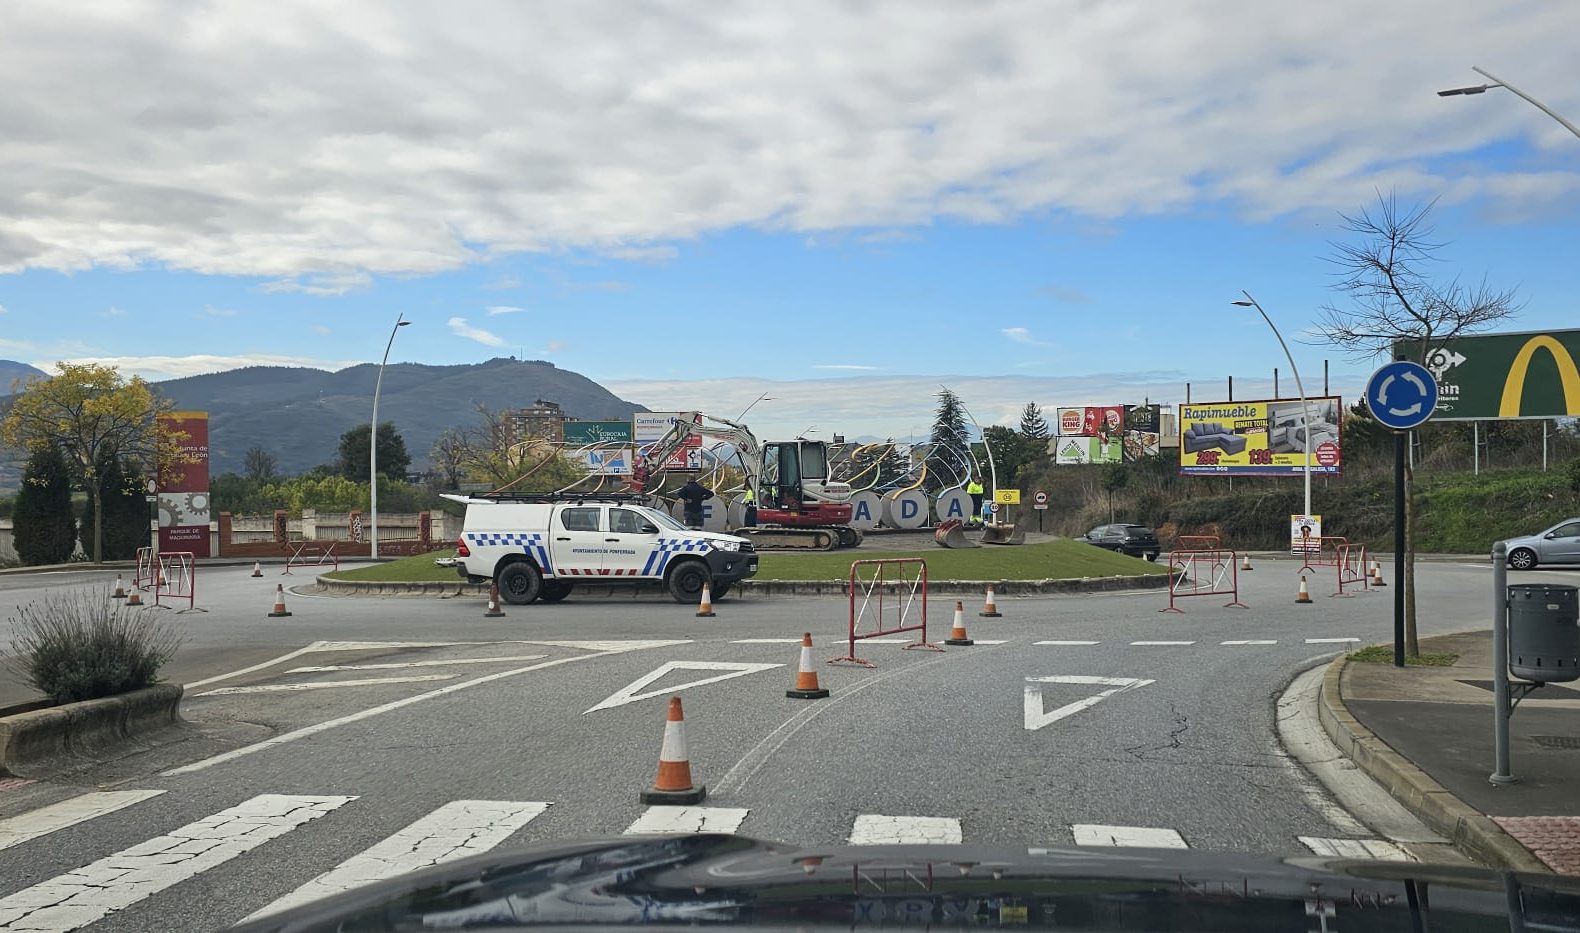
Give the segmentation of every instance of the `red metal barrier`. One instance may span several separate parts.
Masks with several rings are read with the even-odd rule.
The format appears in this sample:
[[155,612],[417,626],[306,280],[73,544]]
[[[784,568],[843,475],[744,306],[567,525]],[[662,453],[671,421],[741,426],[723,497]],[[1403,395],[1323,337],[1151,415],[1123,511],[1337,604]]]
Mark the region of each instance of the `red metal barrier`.
[[1347,539],[1341,536],[1322,536],[1314,540],[1318,543],[1316,548],[1304,552],[1304,564],[1297,573],[1306,572],[1316,567],[1333,566],[1339,566],[1339,549],[1348,544]]
[[1360,583],[1363,591],[1370,591],[1370,578],[1368,572],[1366,545],[1353,546],[1347,543],[1340,546],[1336,563],[1338,589],[1329,596],[1344,597],[1353,597],[1354,592],[1345,592],[1346,584],[1352,588],[1355,583]]
[[164,603],[185,601],[189,604],[179,612],[195,611],[202,612],[208,611],[195,605],[195,552],[160,552],[157,556],[157,571],[153,605],[160,608],[170,608]]
[[[903,647],[943,651],[941,647],[927,642],[928,609],[927,598],[928,578],[926,560],[919,558],[857,560],[851,564],[848,585],[849,607],[849,647],[846,655],[830,659],[828,663],[850,663],[872,668],[876,665],[854,654],[857,640],[915,631],[920,633],[920,639]],[[892,627],[885,627],[887,614],[892,607],[894,618]],[[919,620],[913,617],[912,611],[919,608]],[[861,595],[859,610],[857,602],[858,591]]]
[[1216,535],[1179,535],[1175,544],[1177,549],[1183,551],[1217,550],[1222,549],[1222,542],[1220,537]]
[[157,558],[151,545],[137,548],[136,555],[136,565],[132,585],[136,588],[145,590],[154,585],[156,581],[155,576]]
[[[291,553],[282,571],[282,575],[291,575],[291,566],[320,566],[332,561],[334,569],[338,571],[338,556],[335,552],[338,542],[332,541],[327,542],[312,540],[281,543],[282,547]],[[305,558],[316,556],[318,560],[310,562]]]
[[1184,613],[1175,605],[1176,599],[1197,596],[1228,595],[1232,598],[1224,607],[1249,608],[1238,598],[1238,566],[1235,551],[1220,549],[1191,551],[1174,551],[1169,553],[1169,605],[1159,612]]

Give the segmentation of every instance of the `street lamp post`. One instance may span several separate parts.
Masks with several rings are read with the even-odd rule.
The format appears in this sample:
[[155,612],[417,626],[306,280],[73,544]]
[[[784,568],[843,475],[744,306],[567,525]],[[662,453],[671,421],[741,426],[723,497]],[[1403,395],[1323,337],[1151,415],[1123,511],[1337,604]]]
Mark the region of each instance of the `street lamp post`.
[[758,403],[764,401],[776,400],[765,392],[746,407],[737,417],[734,421],[738,423],[742,421],[747,413]]
[[1310,445],[1311,423],[1309,404],[1298,369],[1284,339],[1265,311],[1247,291],[1242,290],[1246,300],[1235,300],[1230,303],[1242,307],[1253,307],[1258,311],[1275,335],[1282,347],[1294,376],[1301,401],[1303,422],[1302,429],[1304,452],[1304,507],[1303,516],[1309,517],[1311,513],[1311,449]]
[[1477,66],[1472,66],[1472,70],[1489,79],[1493,83],[1444,90],[1436,92],[1442,97],[1481,94],[1490,88],[1501,87],[1509,90],[1545,113],[1567,129],[1578,138],[1580,138],[1580,128],[1566,119],[1532,96]]
[[370,556],[376,560],[379,555],[378,544],[377,481],[377,459],[376,455],[378,422],[378,402],[382,381],[382,377],[395,336],[400,327],[407,326],[410,322],[403,320],[403,314],[398,314],[397,321],[392,330],[378,371],[372,405],[372,418],[370,430]]

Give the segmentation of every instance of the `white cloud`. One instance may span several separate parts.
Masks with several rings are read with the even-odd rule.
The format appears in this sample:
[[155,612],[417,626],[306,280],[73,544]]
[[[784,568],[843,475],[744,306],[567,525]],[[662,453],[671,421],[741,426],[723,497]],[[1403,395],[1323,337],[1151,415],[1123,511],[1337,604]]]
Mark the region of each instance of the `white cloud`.
[[1034,215],[1101,221],[1218,205],[1256,217],[1366,203],[1376,187],[1413,198],[1455,187],[1455,196],[1536,210],[1551,198],[1580,198],[1572,163],[1515,178],[1495,163],[1462,168],[1491,145],[1523,140],[1544,156],[1574,142],[1515,99],[1437,99],[1436,87],[1474,80],[1466,62],[1518,62],[1519,81],[1561,112],[1580,112],[1570,49],[1555,38],[1580,32],[1580,4],[1345,0],[1303,5],[1207,0],[1160,9],[1154,1],[916,5],[909,2],[741,4],[700,15],[683,4],[623,8],[616,19],[600,4],[477,3],[463,18],[440,6],[353,0],[191,7],[173,0],[120,5],[32,4],[7,17],[0,35],[0,163],[0,271],[153,266],[269,279],[266,290],[333,296],[371,284],[371,275],[432,273],[517,252],[634,250],[659,259],[672,243],[742,226],[783,232],[902,231],[943,219],[989,222]]
[[509,306],[498,305],[494,306],[488,306],[486,309],[488,316],[494,316],[519,313],[523,312],[525,309],[515,306]]
[[570,344],[564,341],[552,340],[547,343],[545,348],[548,353],[555,353],[563,351],[569,348]]
[[457,335],[491,347],[502,347],[506,343],[501,337],[487,330],[469,326],[465,318],[459,317],[451,317],[447,323],[451,331]]
[[332,332],[329,327],[322,325],[313,325],[312,330],[317,334],[326,336],[331,334]]
[[0,314],[4,314],[8,313],[8,309],[4,305],[0,305]]
[[628,261],[654,263],[660,263],[669,261],[678,257],[680,250],[671,246],[628,246],[603,249],[603,253],[613,258]]
[[[197,354],[186,356],[80,356],[65,361],[80,364],[89,363],[116,367],[124,375],[136,375],[152,381],[157,381],[231,370],[251,366],[271,366],[306,367],[334,371],[366,361],[330,361],[304,357],[265,354],[223,355]],[[32,362],[37,368],[49,370],[55,365],[53,360]]]
[[1055,344],[1035,339],[1029,330],[1024,327],[1011,327],[1001,329],[1001,334],[1010,340],[1019,343],[1039,347],[1051,347]]
[[815,364],[810,368],[818,370],[838,370],[861,371],[874,371],[879,368],[875,366],[858,364]]
[[238,313],[235,309],[220,308],[212,306],[205,306],[204,310],[204,314],[211,317],[215,317],[226,318],[233,317]]
[[108,316],[115,317],[125,316],[127,312],[119,307],[112,306],[104,313]]

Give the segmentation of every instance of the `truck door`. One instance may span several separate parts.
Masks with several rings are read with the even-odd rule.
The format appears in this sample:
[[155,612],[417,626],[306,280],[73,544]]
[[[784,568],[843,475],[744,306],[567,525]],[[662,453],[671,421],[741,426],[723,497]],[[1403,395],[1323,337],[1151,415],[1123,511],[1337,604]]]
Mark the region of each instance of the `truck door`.
[[552,546],[556,574],[571,577],[599,575],[603,569],[607,545],[603,528],[603,506],[563,506],[554,518],[552,529]]
[[642,529],[655,527],[649,519],[635,510],[611,506],[608,510],[608,533],[603,535],[605,550],[603,572],[612,576],[633,576],[640,575],[655,548],[658,535],[657,531],[646,531]]

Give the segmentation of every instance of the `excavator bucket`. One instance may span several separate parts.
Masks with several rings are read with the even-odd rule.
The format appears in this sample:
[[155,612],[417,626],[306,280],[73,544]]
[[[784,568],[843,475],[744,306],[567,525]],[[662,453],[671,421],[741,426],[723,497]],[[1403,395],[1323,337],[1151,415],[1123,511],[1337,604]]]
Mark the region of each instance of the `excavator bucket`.
[[954,549],[975,548],[980,546],[966,537],[962,523],[957,519],[951,519],[940,524],[935,530],[935,542],[942,547]]
[[987,524],[983,529],[982,543],[998,545],[1021,545],[1025,543],[1025,532],[1013,524],[1005,525]]

